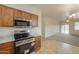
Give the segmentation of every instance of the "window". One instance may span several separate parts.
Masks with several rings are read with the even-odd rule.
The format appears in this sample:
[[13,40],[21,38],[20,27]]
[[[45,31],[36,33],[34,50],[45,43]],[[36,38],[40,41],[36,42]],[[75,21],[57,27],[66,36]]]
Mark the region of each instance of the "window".
[[79,22],[75,22],[75,30],[79,30]]

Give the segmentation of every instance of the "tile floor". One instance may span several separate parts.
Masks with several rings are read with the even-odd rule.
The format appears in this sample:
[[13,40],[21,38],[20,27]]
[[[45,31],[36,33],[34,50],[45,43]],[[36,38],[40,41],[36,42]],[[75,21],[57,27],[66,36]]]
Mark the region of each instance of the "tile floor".
[[[42,41],[42,47],[41,48],[40,51],[36,52],[36,54],[78,54],[79,53],[79,47],[71,44],[68,44],[69,43],[63,42],[63,41],[57,40],[62,38],[59,38],[58,39],[52,36],[52,37],[48,38]],[[70,43],[74,43],[74,42],[70,42]],[[63,40],[66,40],[63,38]],[[75,42],[76,43],[76,42]]]

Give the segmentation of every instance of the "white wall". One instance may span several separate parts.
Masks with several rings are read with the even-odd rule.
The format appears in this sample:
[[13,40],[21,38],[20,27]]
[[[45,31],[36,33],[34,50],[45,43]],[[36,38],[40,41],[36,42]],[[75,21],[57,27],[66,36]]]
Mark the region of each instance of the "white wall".
[[52,18],[48,17],[44,17],[43,19],[45,23],[44,22],[45,29],[44,33],[45,31],[45,38],[49,37],[53,35],[54,35],[59,32],[59,25],[57,24],[59,24],[57,20],[57,19]]
[[[22,4],[6,4],[6,6],[12,7],[18,9],[26,11],[34,14],[38,15],[38,27],[31,28],[31,33],[35,35],[36,36],[43,34],[41,32],[41,21],[42,19],[41,14],[41,10],[34,8],[29,5],[25,4],[26,5]],[[26,30],[27,32],[27,28],[17,28],[5,27],[1,27],[0,30],[0,44],[6,42],[15,40],[14,39],[13,34],[14,34],[14,30]]]

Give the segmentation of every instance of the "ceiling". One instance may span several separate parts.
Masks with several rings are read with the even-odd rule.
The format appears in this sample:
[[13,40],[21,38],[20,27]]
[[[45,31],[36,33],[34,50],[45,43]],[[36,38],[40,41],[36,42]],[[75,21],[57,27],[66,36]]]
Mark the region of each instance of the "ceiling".
[[64,19],[69,15],[75,12],[79,12],[78,9],[79,11],[79,5],[77,4],[32,4],[30,5],[36,8],[41,9],[41,10],[43,14],[43,16],[47,16],[53,18],[51,17],[55,18],[59,18]]

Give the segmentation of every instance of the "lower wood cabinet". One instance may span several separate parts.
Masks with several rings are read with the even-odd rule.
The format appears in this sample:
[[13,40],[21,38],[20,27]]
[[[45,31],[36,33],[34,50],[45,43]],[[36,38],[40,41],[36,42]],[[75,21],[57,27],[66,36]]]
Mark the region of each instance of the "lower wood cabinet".
[[37,36],[36,38],[35,36],[35,51],[36,51],[40,50],[41,46],[41,36]]
[[12,42],[8,42],[6,43],[0,44],[0,54],[14,54],[15,52],[15,42],[13,40]]

